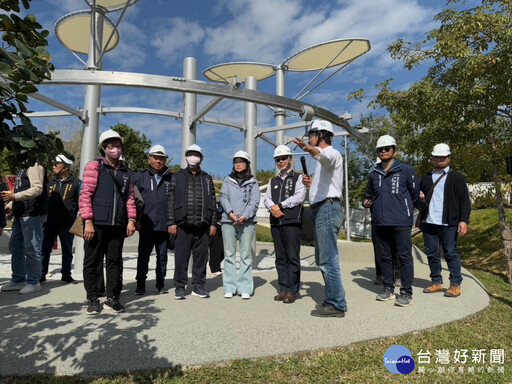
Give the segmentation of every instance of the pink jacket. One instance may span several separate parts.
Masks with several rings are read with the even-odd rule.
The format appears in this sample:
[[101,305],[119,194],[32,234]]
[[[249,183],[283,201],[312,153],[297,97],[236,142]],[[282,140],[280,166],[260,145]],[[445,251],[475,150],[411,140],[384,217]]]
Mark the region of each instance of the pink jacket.
[[[103,157],[98,157],[98,159],[89,162],[85,165],[79,201],[79,209],[83,220],[91,220],[94,218],[93,207],[92,203],[97,186],[99,167],[98,160],[101,160],[104,164],[108,164],[107,160]],[[134,197],[133,184],[133,179],[130,183],[128,198],[126,204],[128,219],[135,221],[136,219],[136,209]],[[119,163],[118,165],[117,170],[119,167]]]

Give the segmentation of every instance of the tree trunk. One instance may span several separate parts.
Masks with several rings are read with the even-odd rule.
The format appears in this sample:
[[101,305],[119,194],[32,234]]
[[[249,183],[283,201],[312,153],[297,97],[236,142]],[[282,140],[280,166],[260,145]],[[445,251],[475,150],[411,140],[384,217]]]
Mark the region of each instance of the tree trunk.
[[508,224],[504,205],[503,196],[501,189],[501,183],[499,180],[499,172],[498,167],[496,162],[494,162],[493,167],[493,174],[495,191],[498,213],[498,218],[501,238],[503,243],[504,251],[507,260],[508,270],[508,282],[512,285],[512,232]]

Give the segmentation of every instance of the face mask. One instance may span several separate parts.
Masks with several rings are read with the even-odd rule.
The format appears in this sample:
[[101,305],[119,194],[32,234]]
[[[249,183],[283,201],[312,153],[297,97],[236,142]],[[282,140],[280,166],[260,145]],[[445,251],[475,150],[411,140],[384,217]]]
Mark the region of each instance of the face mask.
[[187,156],[186,158],[187,164],[193,167],[197,166],[201,162],[201,158],[199,156],[195,156],[191,155],[193,156]]
[[117,160],[119,159],[122,153],[122,151],[120,148],[116,148],[108,149],[110,148],[105,148],[105,153],[108,157],[112,159]]

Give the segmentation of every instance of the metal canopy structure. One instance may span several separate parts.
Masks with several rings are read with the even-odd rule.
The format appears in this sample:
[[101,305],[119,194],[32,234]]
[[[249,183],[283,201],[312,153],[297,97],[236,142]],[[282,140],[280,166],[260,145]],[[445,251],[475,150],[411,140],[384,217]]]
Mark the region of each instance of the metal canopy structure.
[[106,12],[113,12],[132,5],[140,0],[83,0],[92,8],[98,6],[104,8]]
[[[65,47],[74,52],[84,54],[89,54],[91,47],[90,41],[91,29],[91,21],[92,13],[89,9],[68,14],[59,19],[56,23],[54,28],[57,38]],[[105,16],[102,25],[96,28],[101,28],[103,37],[102,41],[101,50],[105,52],[112,50],[118,45],[120,38],[119,33],[115,28],[114,23]],[[113,33],[113,37],[110,39],[108,38]]]

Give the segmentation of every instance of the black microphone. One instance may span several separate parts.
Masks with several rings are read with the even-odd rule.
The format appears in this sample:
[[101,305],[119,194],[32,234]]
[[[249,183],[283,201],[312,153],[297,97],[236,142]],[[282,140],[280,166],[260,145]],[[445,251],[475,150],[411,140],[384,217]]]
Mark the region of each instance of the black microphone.
[[308,175],[307,167],[306,162],[306,160],[304,156],[301,156],[300,159],[303,171],[304,176],[305,175]]

